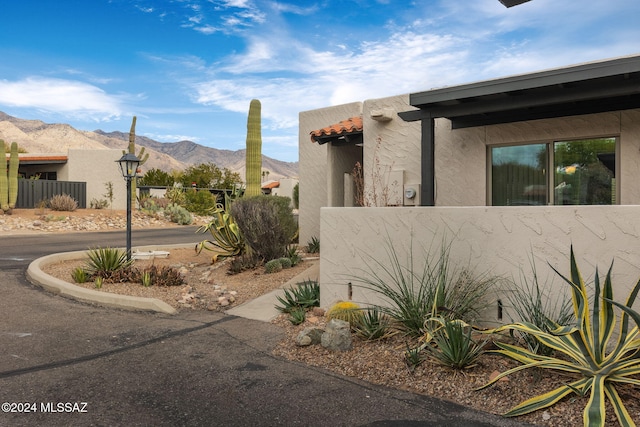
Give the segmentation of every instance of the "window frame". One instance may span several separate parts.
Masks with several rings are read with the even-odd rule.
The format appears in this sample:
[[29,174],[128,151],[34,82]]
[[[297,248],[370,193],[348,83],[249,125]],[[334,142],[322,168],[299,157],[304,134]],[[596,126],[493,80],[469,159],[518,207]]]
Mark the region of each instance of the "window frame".
[[[493,206],[493,178],[492,174],[493,166],[493,148],[508,147],[545,144],[546,148],[547,158],[546,168],[543,172],[545,176],[546,184],[546,204],[541,206],[555,206],[555,197],[554,184],[555,170],[554,165],[555,159],[554,144],[560,142],[567,142],[594,139],[602,139],[611,138],[615,140],[615,170],[614,174],[615,178],[615,199],[616,203],[606,206],[611,206],[620,205],[620,135],[599,135],[597,136],[590,136],[566,138],[558,138],[542,140],[535,140],[517,143],[510,143],[492,144],[487,146],[487,158],[486,206]],[[595,205],[556,205],[559,206],[597,206]]]

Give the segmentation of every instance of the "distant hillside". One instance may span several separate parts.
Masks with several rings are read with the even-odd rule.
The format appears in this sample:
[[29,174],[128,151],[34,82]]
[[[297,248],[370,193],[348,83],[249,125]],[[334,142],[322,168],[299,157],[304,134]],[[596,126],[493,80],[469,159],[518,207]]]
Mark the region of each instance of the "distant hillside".
[[[66,124],[47,124],[38,120],[27,120],[16,118],[0,112],[0,138],[8,142],[17,142],[20,147],[31,153],[65,153],[70,149],[127,149],[129,134],[121,132],[80,131]],[[203,163],[214,163],[219,167],[238,172],[244,179],[245,173],[245,150],[221,150],[200,145],[191,141],[182,141],[174,143],[163,143],[141,136],[136,136],[136,145],[144,148],[150,156],[142,170],[154,168],[165,170],[181,170],[191,165]],[[298,176],[298,163],[284,162],[263,155],[263,169],[269,171],[269,179]]]
[[[137,145],[146,147],[167,155],[188,165],[212,162],[220,167],[225,167],[231,170],[240,173],[244,178],[245,170],[245,149],[235,151],[229,150],[224,150],[208,147],[189,141],[183,141],[172,143],[167,143],[159,142],[149,138],[141,136],[136,136],[136,143]],[[298,162],[293,163],[277,160],[263,155],[263,170],[269,170],[269,179],[278,179],[284,177],[298,177]],[[128,133],[118,132],[105,133],[99,130],[94,132],[103,135],[113,139],[128,141],[129,136]]]

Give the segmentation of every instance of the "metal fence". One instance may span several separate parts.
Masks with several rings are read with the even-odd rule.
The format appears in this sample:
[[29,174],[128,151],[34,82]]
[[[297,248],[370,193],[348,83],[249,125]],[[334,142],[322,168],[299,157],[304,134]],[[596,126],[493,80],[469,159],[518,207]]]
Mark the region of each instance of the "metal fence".
[[18,198],[16,204],[16,208],[26,209],[35,208],[40,202],[48,200],[54,195],[63,194],[67,194],[75,199],[78,203],[78,207],[83,209],[87,207],[86,198],[86,182],[59,181],[49,180],[18,179]]

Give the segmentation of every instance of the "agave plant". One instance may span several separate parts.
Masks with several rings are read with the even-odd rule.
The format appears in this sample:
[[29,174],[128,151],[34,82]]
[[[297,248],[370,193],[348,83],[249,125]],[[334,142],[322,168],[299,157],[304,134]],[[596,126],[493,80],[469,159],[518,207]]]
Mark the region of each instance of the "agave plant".
[[274,307],[279,311],[283,313],[290,313],[301,308],[305,310],[310,308],[319,306],[320,300],[320,289],[317,281],[309,280],[302,281],[295,286],[288,289],[284,289],[284,297],[276,296],[277,300],[282,305]]
[[[214,240],[204,240],[197,244],[196,249],[198,254],[204,249],[214,252],[212,258],[212,262],[216,262],[219,257],[231,257],[243,254],[246,246],[238,226],[229,211],[222,204],[218,204],[217,208],[212,213],[212,220],[207,224],[199,228],[197,231],[203,233],[210,232]],[[227,200],[227,207],[229,204],[229,200]]]
[[[512,359],[522,364],[501,374],[480,389],[488,387],[503,377],[520,370],[536,367],[575,374],[578,378],[551,391],[529,399],[507,411],[506,416],[518,416],[551,406],[569,394],[590,395],[583,413],[584,426],[603,426],[605,421],[605,399],[609,400],[621,426],[635,426],[634,422],[625,407],[616,389],[616,384],[631,384],[640,387],[640,332],[640,314],[631,309],[640,289],[640,280],[635,284],[624,305],[613,301],[611,276],[613,261],[602,285],[596,267],[593,302],[590,310],[586,287],[578,268],[572,246],[570,261],[570,279],[553,269],[571,287],[575,325],[569,326],[556,325],[556,330],[548,331],[528,322],[515,323],[496,328],[490,332],[498,332],[506,330],[523,332],[534,336],[544,345],[555,350],[561,357],[539,355],[527,349],[505,343],[495,342],[499,349],[489,351]],[[613,310],[615,305],[622,310],[619,320],[619,330],[614,339],[614,330],[617,317]],[[629,318],[633,319],[636,325],[629,329]]]

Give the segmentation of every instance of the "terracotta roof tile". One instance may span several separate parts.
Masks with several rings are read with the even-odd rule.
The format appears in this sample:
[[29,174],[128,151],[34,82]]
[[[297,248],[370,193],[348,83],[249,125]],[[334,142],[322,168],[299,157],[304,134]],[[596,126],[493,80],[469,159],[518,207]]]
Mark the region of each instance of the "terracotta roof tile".
[[278,188],[280,183],[278,182],[280,181],[269,181],[271,182],[266,182],[262,184],[261,188],[264,189],[269,189]]
[[319,138],[330,136],[336,136],[354,133],[358,133],[363,131],[363,121],[361,116],[354,116],[329,126],[310,132],[312,142],[317,142]]

